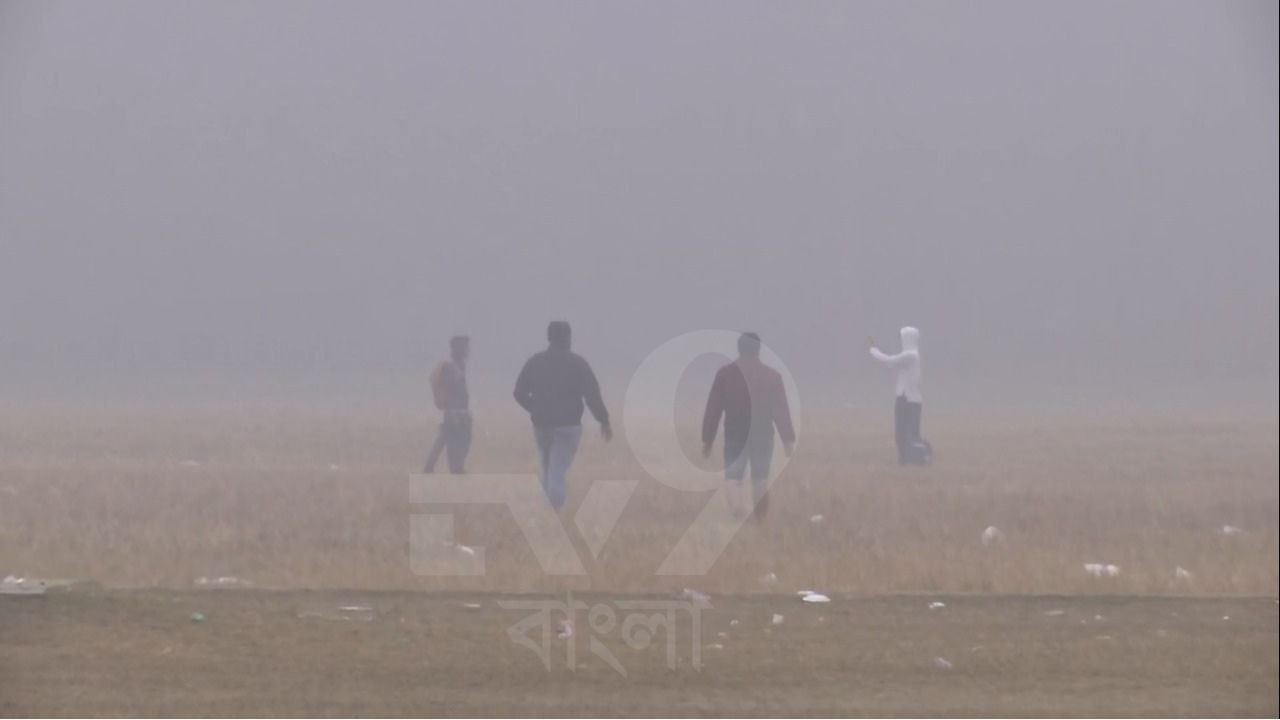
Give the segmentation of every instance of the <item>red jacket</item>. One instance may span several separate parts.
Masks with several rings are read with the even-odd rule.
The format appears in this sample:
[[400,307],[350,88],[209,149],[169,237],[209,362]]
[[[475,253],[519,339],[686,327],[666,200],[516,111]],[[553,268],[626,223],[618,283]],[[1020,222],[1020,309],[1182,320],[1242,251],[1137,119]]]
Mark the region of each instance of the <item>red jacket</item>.
[[775,427],[784,443],[791,444],[796,441],[784,385],[780,373],[764,364],[758,358],[740,358],[734,362],[723,366],[717,373],[708,397],[702,428],[702,438],[705,445],[714,442],[722,416],[724,420],[726,445],[741,445],[747,442],[748,436],[767,431],[771,439]]

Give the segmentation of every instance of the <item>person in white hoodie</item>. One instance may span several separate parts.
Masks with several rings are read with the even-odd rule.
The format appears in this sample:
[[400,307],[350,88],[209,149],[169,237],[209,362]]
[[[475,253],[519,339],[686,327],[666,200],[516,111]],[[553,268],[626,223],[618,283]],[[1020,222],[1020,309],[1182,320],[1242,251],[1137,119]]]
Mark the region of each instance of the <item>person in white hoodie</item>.
[[893,355],[886,354],[877,347],[874,338],[868,338],[869,351],[873,359],[897,372],[895,415],[895,437],[898,453],[898,462],[902,465],[911,464],[926,465],[932,463],[932,451],[928,442],[923,438],[920,430],[923,400],[920,388],[921,372],[921,361],[919,349],[919,330],[910,326],[901,328],[901,351]]

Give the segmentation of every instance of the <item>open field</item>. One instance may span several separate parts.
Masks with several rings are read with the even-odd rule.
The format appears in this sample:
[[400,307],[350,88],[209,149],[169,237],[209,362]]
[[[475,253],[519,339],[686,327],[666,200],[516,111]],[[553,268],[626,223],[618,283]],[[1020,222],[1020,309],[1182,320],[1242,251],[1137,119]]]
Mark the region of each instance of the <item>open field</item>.
[[[668,669],[662,635],[648,649],[631,648],[614,632],[551,640],[549,670],[531,650],[512,643],[505,630],[526,614],[498,607],[496,596],[410,593],[211,591],[152,591],[0,598],[0,715],[70,715],[561,715],[591,716],[677,714],[1276,716],[1277,710],[1277,613],[1274,599],[1246,600],[1096,597],[930,597],[834,598],[828,605],[807,605],[793,596],[715,597],[701,616],[702,670],[693,670],[689,622],[677,626],[677,669]],[[318,612],[355,602],[375,610],[368,620],[338,620]],[[627,673],[625,678],[589,650],[591,638],[601,641]],[[565,653],[575,643],[575,671],[569,671]],[[202,624],[188,619],[196,610],[208,616]],[[772,613],[784,614],[784,623],[772,625]],[[583,595],[591,604],[605,600],[601,595]],[[937,599],[947,607],[927,609]]]
[[[408,503],[408,474],[418,468],[432,429],[429,418],[404,414],[251,411],[161,412],[86,411],[9,414],[0,421],[0,573],[95,580],[106,586],[189,588],[197,577],[237,576],[259,587],[550,592],[567,589],[630,593],[677,590],[690,584],[712,593],[774,592],[809,587],[860,595],[911,592],[1071,593],[1275,596],[1277,589],[1277,425],[1274,420],[1238,421],[1090,418],[931,418],[926,424],[940,458],[932,469],[897,468],[882,418],[806,419],[796,454],[774,485],[768,521],[745,525],[705,578],[658,578],[653,573],[706,500],[703,494],[675,491],[644,475],[622,434],[606,446],[589,430],[570,479],[569,516],[594,480],[635,480],[639,485],[597,559],[579,544],[588,577],[544,578],[509,513],[500,507],[455,508],[457,542],[486,548],[486,575],[478,578],[424,578],[410,572],[409,515],[425,509]],[[493,425],[479,416],[471,472],[527,472],[537,465],[527,427]],[[1083,563],[1119,565],[1118,577],[1090,578]],[[984,547],[979,538],[990,524],[1002,529],[1006,542]],[[769,572],[779,579],[774,586],[759,582]],[[1178,566],[1191,573],[1189,580],[1175,577]]]
[[[0,597],[0,713],[7,714],[851,714],[1275,715],[1277,711],[1277,421],[939,416],[926,421],[939,461],[929,469],[899,469],[881,418],[806,418],[800,447],[775,484],[767,520],[746,524],[705,577],[660,577],[653,574],[706,496],[672,490],[645,476],[621,436],[607,447],[589,432],[573,473],[566,525],[593,480],[630,479],[640,483],[598,558],[574,535],[587,576],[545,577],[506,509],[457,507],[456,541],[485,548],[486,573],[480,577],[420,578],[409,569],[409,484],[432,430],[427,417],[375,412],[63,410],[7,415],[0,423],[0,573],[92,581],[41,597]],[[672,596],[686,586],[712,595],[700,634],[682,625],[675,637],[702,646],[704,669],[694,673],[685,654],[671,671],[658,649],[640,652],[606,637],[628,677],[591,658],[586,628],[574,635],[580,666],[572,673],[563,664],[566,642],[553,637],[551,670],[505,634],[524,613],[498,607],[498,601],[532,593],[602,602]],[[489,425],[481,415],[470,468],[475,472],[526,472],[535,461],[525,427]],[[251,589],[200,590],[196,578],[233,576]],[[828,605],[804,605],[792,592],[813,587],[832,595]],[[1091,577],[1083,564],[1118,565],[1115,577]],[[369,617],[335,617],[341,605],[368,606]],[[985,545],[980,537],[993,524],[1005,540]]]

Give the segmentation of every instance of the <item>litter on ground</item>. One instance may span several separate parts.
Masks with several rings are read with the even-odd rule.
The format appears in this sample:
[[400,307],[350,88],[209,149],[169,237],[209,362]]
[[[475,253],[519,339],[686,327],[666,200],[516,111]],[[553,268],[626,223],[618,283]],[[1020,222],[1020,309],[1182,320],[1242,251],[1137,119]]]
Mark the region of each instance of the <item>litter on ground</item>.
[[46,585],[40,581],[9,575],[4,578],[0,583],[0,594],[7,595],[43,595],[46,589]]
[[698,590],[690,588],[684,588],[680,594],[682,598],[687,599],[699,604],[710,603],[710,596]]
[[1113,564],[1093,563],[1085,563],[1084,568],[1086,572],[1094,577],[1115,577],[1119,575],[1121,571],[1119,567]]
[[252,586],[252,582],[233,576],[221,576],[217,577],[199,577],[194,580],[195,585],[201,587],[223,588],[246,587]]
[[981,536],[981,541],[984,546],[989,546],[993,544],[999,543],[1004,541],[1005,537],[1002,531],[995,526],[988,526],[983,532]]

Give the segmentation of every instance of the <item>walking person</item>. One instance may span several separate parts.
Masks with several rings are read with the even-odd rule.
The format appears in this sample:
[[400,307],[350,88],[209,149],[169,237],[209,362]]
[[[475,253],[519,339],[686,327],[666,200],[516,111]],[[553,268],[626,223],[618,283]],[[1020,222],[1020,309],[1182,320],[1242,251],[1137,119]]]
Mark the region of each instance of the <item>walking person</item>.
[[432,373],[431,381],[434,403],[443,414],[436,439],[429,452],[424,468],[424,473],[433,473],[442,451],[446,454],[449,471],[454,474],[464,474],[465,461],[472,441],[472,418],[469,408],[469,395],[466,377],[466,363],[469,356],[469,337],[460,335],[450,338],[450,358],[440,363]]
[[929,465],[932,461],[932,448],[921,432],[922,405],[921,382],[921,364],[918,329],[908,326],[900,329],[901,351],[894,355],[888,355],[877,348],[874,338],[868,338],[869,351],[872,357],[886,367],[896,370],[895,435],[899,464]]
[[548,348],[530,357],[519,374],[514,391],[515,401],[530,414],[540,459],[542,486],[550,504],[558,510],[563,506],[566,494],[566,478],[580,444],[584,404],[599,423],[604,440],[608,442],[612,437],[609,415],[602,400],[598,381],[587,361],[571,351],[571,328],[567,321],[552,321],[547,328]]
[[[722,417],[724,428],[724,456],[726,481],[732,484],[729,497],[733,510],[741,515],[752,509],[757,519],[763,519],[768,507],[767,487],[776,433],[782,440],[784,451],[790,457],[796,438],[781,374],[760,360],[761,340],[755,332],[745,332],[738,339],[738,359],[718,369],[708,396],[702,427],[703,455],[709,457]],[[746,486],[744,481],[749,467],[752,485]]]

